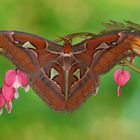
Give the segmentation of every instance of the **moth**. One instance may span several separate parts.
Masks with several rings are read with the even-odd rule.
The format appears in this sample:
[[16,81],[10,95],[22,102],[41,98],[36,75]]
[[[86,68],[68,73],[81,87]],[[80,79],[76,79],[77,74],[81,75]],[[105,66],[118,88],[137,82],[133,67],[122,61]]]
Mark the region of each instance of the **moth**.
[[[31,34],[22,32],[14,31],[0,31],[0,53],[12,61],[18,69],[23,71],[27,75],[28,79],[30,85],[40,98],[51,107],[54,111],[72,111],[77,108],[90,96],[96,91],[99,86],[99,80],[100,76],[106,73],[111,70],[114,66],[133,54],[140,56],[140,26],[137,24],[128,21],[126,25],[118,22],[111,21],[111,23],[105,24],[106,29],[102,32],[97,35],[86,33],[91,37],[82,39],[83,40],[73,45],[71,41],[77,36],[81,36],[82,34],[73,34],[64,37],[60,39],[63,40],[63,44],[58,43],[58,41],[50,41],[41,37]],[[83,33],[84,37],[86,35]]]

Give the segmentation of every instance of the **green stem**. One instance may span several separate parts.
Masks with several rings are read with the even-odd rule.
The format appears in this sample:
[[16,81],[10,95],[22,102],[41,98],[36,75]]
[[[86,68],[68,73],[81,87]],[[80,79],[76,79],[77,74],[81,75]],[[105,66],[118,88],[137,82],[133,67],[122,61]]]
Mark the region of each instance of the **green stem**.
[[125,66],[127,66],[137,72],[140,73],[140,68],[136,67],[136,66],[126,59],[124,60],[123,61]]

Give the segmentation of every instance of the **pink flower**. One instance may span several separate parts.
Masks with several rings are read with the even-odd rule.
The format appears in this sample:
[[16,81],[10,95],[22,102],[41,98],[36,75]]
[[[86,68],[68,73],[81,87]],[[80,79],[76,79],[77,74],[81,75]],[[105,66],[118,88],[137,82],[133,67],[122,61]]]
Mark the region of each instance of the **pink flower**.
[[6,108],[8,113],[10,113],[12,108],[12,101],[14,98],[18,98],[19,97],[18,90],[19,87],[23,87],[26,92],[29,90],[29,87],[26,75],[21,71],[19,70],[8,70],[5,76],[4,83],[1,91],[0,92],[0,114],[2,114],[2,108],[6,102]]
[[6,102],[6,108],[8,113],[10,113],[12,108],[12,101],[14,98],[15,89],[12,87],[10,87],[5,84],[4,84],[2,88],[2,93],[4,98]]
[[130,62],[133,63],[134,63],[136,56],[137,55],[132,55],[128,58],[130,58]]
[[2,106],[3,107],[5,102],[2,92],[0,92],[0,116],[3,112]]
[[19,97],[18,89],[19,87],[23,87],[26,93],[27,92],[29,91],[29,87],[26,75],[21,71],[20,70],[14,71],[16,70],[8,70],[5,76],[4,82],[7,86],[12,87],[15,89],[14,97],[17,98]]
[[114,79],[115,81],[118,86],[117,92],[117,96],[120,96],[121,94],[121,87],[125,85],[127,83],[130,78],[130,73],[128,71],[124,70],[125,71],[120,70],[116,70],[114,74]]

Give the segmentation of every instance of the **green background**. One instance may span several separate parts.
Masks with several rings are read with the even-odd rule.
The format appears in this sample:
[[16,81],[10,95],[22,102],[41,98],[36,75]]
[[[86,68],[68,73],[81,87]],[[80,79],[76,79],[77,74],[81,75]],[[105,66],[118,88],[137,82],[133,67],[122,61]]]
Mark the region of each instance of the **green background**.
[[[140,75],[130,70],[131,74],[131,78],[127,85],[122,88],[123,95],[120,97],[115,96],[117,87],[113,79],[113,74],[116,68],[121,68],[120,66],[116,66],[115,68],[105,75],[100,78],[100,88],[97,97],[91,97],[77,110],[71,113],[57,113],[49,109],[31,89],[29,93],[25,94],[21,88],[21,95],[19,99],[13,101],[13,110],[9,116],[4,109],[4,114],[0,118],[0,140],[119,140],[139,140],[140,138],[140,95]],[[50,40],[56,39],[57,35],[62,36],[73,33],[83,31],[97,33],[103,29],[102,22],[107,22],[110,20],[121,21],[126,20],[130,20],[137,23],[140,23],[140,0],[0,0],[0,30],[15,30],[27,32],[39,35]],[[6,59],[0,56],[0,83],[2,85],[5,72],[9,69],[15,67]],[[139,65],[138,59],[137,64]]]

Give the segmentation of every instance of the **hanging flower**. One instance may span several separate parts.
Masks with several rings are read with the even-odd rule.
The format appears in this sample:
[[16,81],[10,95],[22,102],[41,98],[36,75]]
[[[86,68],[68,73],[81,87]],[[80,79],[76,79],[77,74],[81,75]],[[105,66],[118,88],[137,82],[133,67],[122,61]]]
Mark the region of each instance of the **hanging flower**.
[[2,93],[6,103],[6,108],[8,113],[10,113],[12,108],[12,101],[14,98],[15,89],[12,87],[10,87],[5,84],[4,84],[2,88]]
[[15,89],[14,98],[16,98],[16,100],[19,96],[18,89],[19,87],[23,87],[26,93],[27,92],[29,91],[29,87],[26,75],[21,71],[19,70],[14,71],[16,70],[8,70],[5,76],[4,82],[7,86],[12,87]]
[[29,87],[26,75],[21,71],[19,70],[8,70],[5,76],[4,83],[0,92],[0,113],[1,115],[3,111],[2,107],[3,109],[4,104],[6,104],[6,108],[8,113],[10,113],[12,108],[12,102],[14,98],[18,98],[19,97],[18,88],[20,87],[24,88],[24,89],[26,92],[29,91]]
[[121,70],[116,70],[114,74],[114,79],[115,81],[118,86],[117,92],[117,96],[120,96],[121,94],[121,87],[125,85],[128,81],[130,78],[130,73],[128,71],[124,70],[125,71]]

